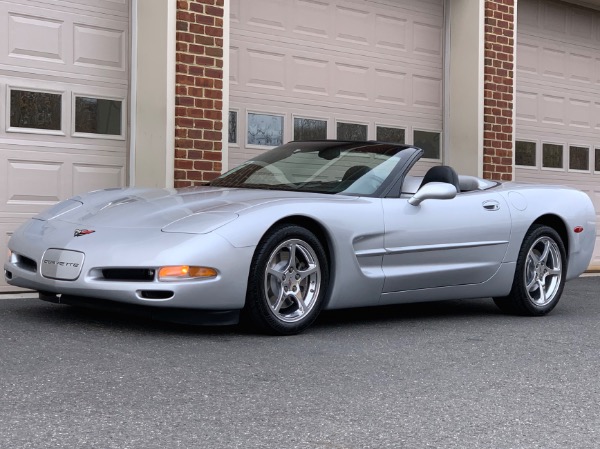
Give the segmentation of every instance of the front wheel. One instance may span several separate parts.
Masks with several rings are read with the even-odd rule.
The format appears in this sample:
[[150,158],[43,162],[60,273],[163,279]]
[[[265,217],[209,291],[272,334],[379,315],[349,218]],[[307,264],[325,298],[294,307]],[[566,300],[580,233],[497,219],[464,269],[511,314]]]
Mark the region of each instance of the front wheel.
[[547,314],[557,305],[564,287],[567,263],[565,248],[561,238],[555,230],[547,226],[541,225],[534,225],[528,232],[522,244],[516,266],[516,270],[512,288],[508,297],[494,298],[496,305],[505,312],[531,316],[538,316]]
[[313,233],[305,228],[294,225],[282,225],[273,229],[261,240],[254,255],[250,271],[245,309],[244,314],[257,329],[268,333],[282,335],[291,335],[301,332],[314,322],[322,307],[329,280],[329,272],[327,258],[322,245]]

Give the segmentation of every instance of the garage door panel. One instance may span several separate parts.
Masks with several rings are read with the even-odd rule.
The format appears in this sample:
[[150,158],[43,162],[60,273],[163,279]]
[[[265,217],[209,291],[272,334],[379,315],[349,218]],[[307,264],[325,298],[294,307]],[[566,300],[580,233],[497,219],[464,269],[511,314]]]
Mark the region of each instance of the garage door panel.
[[108,165],[94,164],[85,164],[77,163],[72,165],[72,191],[80,193],[113,187],[123,187],[125,179],[125,168],[123,164]]
[[80,193],[101,188],[120,187],[125,186],[125,156],[113,156],[83,155],[77,152],[69,153],[53,151],[42,154],[34,148],[28,151],[22,150],[0,150],[0,165],[3,169],[4,179],[0,186],[0,213],[36,213],[59,201]]
[[[530,79],[521,79],[517,88],[517,98],[518,108],[516,112],[520,127],[525,126],[533,126],[534,123],[541,127],[546,125],[559,126],[563,132],[572,133],[582,133],[592,138],[596,135],[596,130],[600,120],[600,97],[594,95],[593,89],[584,92],[578,89],[563,88],[555,85],[544,84],[543,90]],[[556,127],[550,129],[556,132]]]
[[[519,4],[518,64],[517,109],[517,126],[516,141],[535,142],[536,156],[534,167],[516,167],[515,176],[518,181],[563,184],[579,189],[590,196],[598,214],[597,221],[600,225],[600,173],[595,172],[595,150],[600,144],[598,137],[598,127],[600,123],[600,86],[598,82],[597,64],[600,57],[600,40],[589,36],[598,36],[597,29],[600,23],[600,13],[553,1],[521,0]],[[542,151],[544,142],[563,146],[563,169],[547,169],[543,168]],[[572,145],[588,149],[589,169],[584,171],[569,170],[569,152]],[[600,237],[591,262],[591,267],[600,268]],[[590,31],[590,23],[596,28],[595,32]]]
[[440,65],[440,57],[442,52],[443,8],[441,1],[428,3],[411,0],[390,3],[371,1],[350,2],[342,0],[326,2],[322,1],[294,0],[279,1],[273,0],[263,0],[259,2],[243,2],[231,0],[231,24],[235,34],[242,34],[248,37],[257,33],[268,34],[277,37],[287,43],[302,41],[304,45],[318,49],[329,46],[338,51],[365,54],[376,52],[394,57],[403,57],[411,53],[411,58]]
[[29,16],[8,12],[8,56],[18,58],[46,60],[57,63],[64,63],[63,54],[63,41],[62,36],[64,32],[64,23],[59,20],[54,20],[43,17]]
[[[96,189],[126,186],[128,98],[129,94],[129,0],[0,0],[0,38],[0,254],[4,257],[9,236],[22,222],[51,205],[77,194]],[[17,290],[0,279],[0,292]]]
[[26,211],[48,206],[57,202],[67,193],[61,184],[61,180],[64,176],[64,163],[60,161],[29,161],[22,158],[8,158],[7,165],[7,194],[5,199],[6,211],[17,210],[21,209]]
[[4,51],[0,52],[0,64],[15,70],[25,71],[32,69],[49,73],[73,76],[77,74],[109,78],[114,82],[118,80],[126,86],[128,82],[128,20],[115,20],[109,16],[97,17],[78,14],[71,9],[59,10],[55,5],[46,7],[32,6],[20,2],[8,3],[0,1],[0,21],[9,25],[0,29],[0,38],[8,43]]
[[75,66],[91,67],[95,69],[103,69],[120,71],[124,73],[126,61],[126,34],[124,30],[105,28],[83,24],[74,24],[74,45],[73,54]]
[[442,102],[443,98],[441,69],[406,63],[396,64],[371,56],[360,59],[349,57],[342,53],[328,54],[323,50],[319,52],[308,51],[297,43],[287,47],[278,43],[267,45],[255,38],[237,41],[232,50],[232,57],[236,62],[232,64],[230,79],[231,95],[250,98],[254,95],[280,95],[301,100],[319,100],[326,96],[329,101],[343,105],[372,106],[376,103],[381,103],[383,107],[396,108],[391,104],[404,106],[403,110],[397,112],[422,113],[428,114],[433,107],[441,119]]

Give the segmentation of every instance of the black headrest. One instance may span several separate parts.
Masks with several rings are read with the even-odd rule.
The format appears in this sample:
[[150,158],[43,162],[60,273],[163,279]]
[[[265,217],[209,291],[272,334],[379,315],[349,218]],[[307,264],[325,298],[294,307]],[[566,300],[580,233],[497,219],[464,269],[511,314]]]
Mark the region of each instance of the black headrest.
[[460,192],[459,178],[457,174],[454,169],[449,166],[434,166],[429,169],[426,173],[424,177],[420,187],[430,182],[442,182],[451,184],[455,186],[458,192]]
[[343,181],[354,181],[358,179],[371,170],[368,166],[360,165],[356,165],[358,166],[353,166],[347,169],[342,178]]

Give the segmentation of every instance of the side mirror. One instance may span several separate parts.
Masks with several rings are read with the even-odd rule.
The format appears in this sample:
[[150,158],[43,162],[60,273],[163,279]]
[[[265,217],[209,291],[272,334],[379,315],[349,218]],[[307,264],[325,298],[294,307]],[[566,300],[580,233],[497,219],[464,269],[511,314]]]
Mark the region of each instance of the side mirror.
[[437,182],[430,182],[421,187],[408,201],[410,205],[417,206],[426,199],[453,199],[457,194],[457,190],[455,186],[449,183]]

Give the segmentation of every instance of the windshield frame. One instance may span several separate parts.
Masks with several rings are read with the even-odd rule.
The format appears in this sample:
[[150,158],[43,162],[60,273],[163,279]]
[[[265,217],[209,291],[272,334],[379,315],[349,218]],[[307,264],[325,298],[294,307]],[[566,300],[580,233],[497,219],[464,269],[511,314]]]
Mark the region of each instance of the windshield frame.
[[[301,193],[311,193],[360,197],[379,197],[388,196],[396,185],[402,185],[400,181],[424,152],[420,149],[409,145],[393,143],[372,141],[353,141],[320,140],[316,141],[293,141],[265,152],[216,178],[206,185],[217,187],[245,189],[277,190]],[[334,160],[343,152],[348,152],[345,154],[365,152],[375,155],[383,155],[392,158],[399,158],[398,162],[374,191],[368,193],[325,190],[294,188],[293,182],[278,184],[242,184],[261,168],[254,168],[262,164],[276,168],[272,164],[298,152],[309,153],[318,152],[321,159]],[[327,164],[323,164],[314,174],[309,176],[315,177],[322,171],[327,169]],[[307,186],[310,182],[304,182],[301,186]],[[241,180],[236,180],[236,175]],[[376,166],[370,169],[375,170]]]

